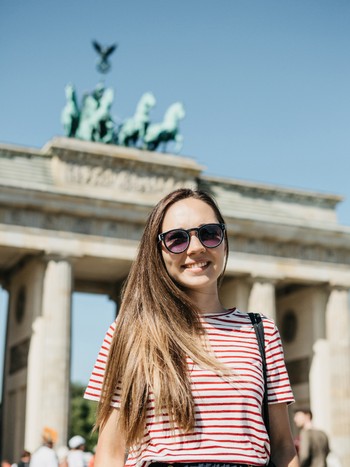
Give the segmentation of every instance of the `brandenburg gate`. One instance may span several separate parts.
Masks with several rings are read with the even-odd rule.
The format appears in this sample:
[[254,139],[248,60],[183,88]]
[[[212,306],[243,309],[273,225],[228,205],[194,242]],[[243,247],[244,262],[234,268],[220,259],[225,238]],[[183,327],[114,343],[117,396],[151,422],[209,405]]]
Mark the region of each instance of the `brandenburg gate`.
[[295,408],[309,406],[313,411],[315,424],[330,435],[332,449],[341,457],[344,466],[350,466],[350,319],[349,300],[350,278],[350,228],[338,224],[335,209],[341,198],[337,196],[203,175],[203,167],[191,158],[59,137],[48,142],[41,150],[0,144],[0,284],[9,294],[9,303],[3,390],[1,441],[3,457],[15,457],[24,448],[31,450],[38,448],[42,426],[48,425],[58,429],[60,445],[67,441],[69,405],[71,330],[71,297],[74,290],[107,294],[117,302],[121,285],[125,279],[135,255],[146,218],[152,207],[163,195],[179,187],[197,187],[213,194],[226,217],[230,244],[230,253],[226,276],[221,292],[225,306],[236,306],[242,310],[262,312],[275,318],[283,339],[287,365],[296,400]]

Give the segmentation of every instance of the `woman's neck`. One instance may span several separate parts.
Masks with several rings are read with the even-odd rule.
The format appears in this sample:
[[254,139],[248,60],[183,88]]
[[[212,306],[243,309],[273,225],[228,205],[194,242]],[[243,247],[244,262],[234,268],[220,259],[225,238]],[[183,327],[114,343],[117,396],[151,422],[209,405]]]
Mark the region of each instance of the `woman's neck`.
[[225,311],[225,309],[220,301],[217,293],[213,294],[203,292],[199,291],[191,291],[190,296],[199,310],[202,315],[214,314],[221,313]]

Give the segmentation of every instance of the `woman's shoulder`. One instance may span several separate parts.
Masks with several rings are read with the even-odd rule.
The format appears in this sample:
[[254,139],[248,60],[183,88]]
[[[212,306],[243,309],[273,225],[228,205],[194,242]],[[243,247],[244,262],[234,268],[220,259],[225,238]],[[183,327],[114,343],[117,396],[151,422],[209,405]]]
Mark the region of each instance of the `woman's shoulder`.
[[274,325],[275,323],[273,319],[274,318],[272,318],[266,314],[262,313],[257,313],[253,311],[251,312],[247,311],[243,311],[235,307],[234,307],[227,309],[227,313],[239,319],[245,320],[247,321],[251,321],[250,314],[256,314],[260,315],[261,318],[264,323],[271,323]]
[[211,314],[205,315],[206,321],[215,322],[230,323],[238,325],[245,325],[252,324],[248,312],[241,311],[241,310],[235,307],[231,307],[220,313],[215,314]]
[[276,329],[276,325],[274,319],[267,315],[268,314],[260,313],[241,311],[235,308],[235,316],[239,319],[243,320],[248,323],[252,323],[250,315],[253,314],[251,313],[260,315],[261,319],[263,323],[264,329],[266,333],[273,333]]

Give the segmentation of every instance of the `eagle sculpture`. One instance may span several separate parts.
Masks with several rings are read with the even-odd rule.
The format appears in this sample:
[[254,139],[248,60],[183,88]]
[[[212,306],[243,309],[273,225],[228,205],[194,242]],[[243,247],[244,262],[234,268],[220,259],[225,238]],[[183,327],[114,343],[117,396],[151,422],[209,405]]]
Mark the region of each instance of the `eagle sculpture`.
[[115,51],[118,46],[118,44],[112,44],[114,45],[104,47],[95,40],[91,42],[94,48],[99,55],[99,61],[97,64],[97,70],[102,73],[106,73],[110,70],[111,66],[110,62],[108,60],[109,56]]

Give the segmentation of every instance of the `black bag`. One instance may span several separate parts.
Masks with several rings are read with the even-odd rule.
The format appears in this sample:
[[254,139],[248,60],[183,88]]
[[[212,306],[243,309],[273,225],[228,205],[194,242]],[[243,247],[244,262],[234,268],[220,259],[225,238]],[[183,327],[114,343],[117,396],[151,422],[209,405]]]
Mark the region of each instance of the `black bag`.
[[[267,377],[266,361],[265,352],[265,346],[264,329],[260,314],[256,313],[249,313],[249,316],[255,331],[259,348],[260,353],[262,358],[263,374],[264,380],[264,392],[262,412],[264,422],[268,435],[270,431],[269,419],[268,406],[268,400]],[[270,459],[267,465],[269,467],[276,467],[274,463]]]

